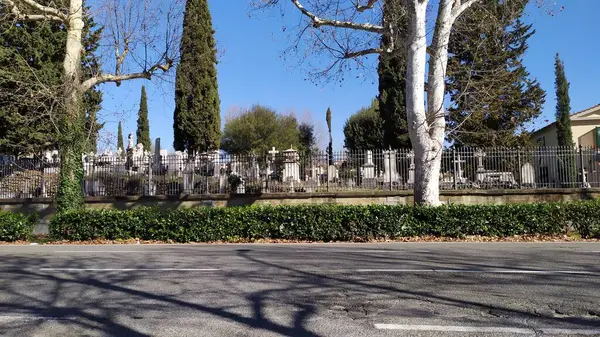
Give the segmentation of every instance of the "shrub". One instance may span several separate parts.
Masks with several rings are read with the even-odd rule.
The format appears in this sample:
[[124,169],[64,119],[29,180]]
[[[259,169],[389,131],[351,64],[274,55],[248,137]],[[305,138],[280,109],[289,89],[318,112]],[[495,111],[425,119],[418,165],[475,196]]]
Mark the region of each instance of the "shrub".
[[27,215],[3,211],[0,211],[0,241],[11,242],[19,240],[26,240],[31,235],[37,219],[37,215]]
[[57,215],[52,221],[50,228],[51,235],[58,239],[76,240],[137,238],[141,239],[183,242],[231,241],[236,240],[275,239],[330,241],[357,241],[431,235],[445,237],[460,237],[475,235],[502,237],[518,235],[554,235],[563,233],[569,225],[584,237],[600,237],[600,201],[557,204],[462,205],[434,207],[418,207],[381,205],[359,206],[337,205],[261,206],[216,208],[188,208],[172,210],[163,210],[156,208],[138,208],[126,211],[110,210],[93,210],[75,211]]

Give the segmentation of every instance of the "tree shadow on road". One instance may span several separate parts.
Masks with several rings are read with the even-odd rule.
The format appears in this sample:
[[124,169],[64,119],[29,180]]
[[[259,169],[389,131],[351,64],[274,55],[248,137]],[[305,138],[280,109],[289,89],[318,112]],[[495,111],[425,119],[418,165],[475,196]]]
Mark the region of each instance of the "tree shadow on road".
[[[171,317],[172,313],[197,319],[204,325],[207,319],[216,319],[227,327],[234,325],[261,332],[284,336],[316,337],[325,335],[310,328],[310,321],[317,316],[329,315],[335,318],[368,320],[391,308],[375,306],[376,300],[395,301],[405,315],[426,316],[428,312],[412,307],[403,307],[403,301],[417,301],[484,312],[492,316],[518,317],[550,325],[567,324],[578,328],[600,327],[600,320],[590,317],[557,317],[551,313],[522,310],[505,305],[487,303],[473,295],[470,300],[436,291],[435,283],[418,289],[411,288],[399,276],[395,280],[367,278],[347,273],[337,273],[322,269],[312,269],[271,258],[268,251],[261,253],[251,249],[242,249],[231,252],[246,268],[228,269],[210,275],[169,277],[164,275],[132,273],[52,272],[41,270],[50,265],[55,268],[86,268],[92,259],[69,257],[58,260],[51,257],[27,256],[11,256],[9,260],[0,261],[0,314],[55,319],[58,324],[78,332],[90,332],[113,336],[155,336],[151,322],[142,326],[130,323],[137,319],[172,320],[176,325],[178,317]],[[45,319],[0,323],[0,334],[18,331],[20,335],[43,334]],[[559,289],[567,289],[574,286],[567,276],[543,277],[528,277],[528,282],[544,285],[554,284]],[[145,268],[159,262],[149,253],[125,268]],[[485,288],[485,283],[490,281],[457,277],[455,283],[463,282]],[[95,265],[114,265],[118,258],[94,258]],[[468,267],[491,268],[495,266],[472,262],[465,257],[461,263]],[[580,278],[593,288],[600,286],[598,279]],[[286,321],[282,321],[274,312],[285,313]],[[498,285],[510,281],[497,278]],[[184,263],[198,262],[199,256]],[[374,259],[365,253],[365,261]],[[556,293],[553,298],[567,295]],[[361,259],[360,252],[354,258]],[[338,306],[343,309],[331,309]]]

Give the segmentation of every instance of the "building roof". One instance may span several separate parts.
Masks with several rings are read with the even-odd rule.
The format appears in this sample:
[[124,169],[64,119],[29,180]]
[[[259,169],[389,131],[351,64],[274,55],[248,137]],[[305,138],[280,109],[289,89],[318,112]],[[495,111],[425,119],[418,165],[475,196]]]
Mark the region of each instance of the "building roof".
[[[577,112],[571,114],[571,119],[575,119],[579,120],[586,119],[585,116],[589,114],[591,114],[595,112],[600,112],[600,104],[598,104],[593,106]],[[532,133],[534,134],[545,130],[555,125],[556,123],[557,122],[553,122],[539,129],[533,131]],[[600,120],[600,116],[593,118],[588,118],[591,119],[595,119]]]

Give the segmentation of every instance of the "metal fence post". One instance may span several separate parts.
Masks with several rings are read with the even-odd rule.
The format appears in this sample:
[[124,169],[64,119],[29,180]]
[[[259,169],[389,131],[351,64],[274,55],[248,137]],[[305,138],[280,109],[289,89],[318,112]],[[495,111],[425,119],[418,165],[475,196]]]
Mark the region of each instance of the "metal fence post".
[[153,164],[153,158],[152,156],[148,156],[148,195],[153,195],[152,190],[152,173],[153,167],[152,162]]
[[389,173],[389,190],[391,191],[393,190],[392,183],[392,173],[391,156],[391,146],[388,153]]
[[454,190],[457,190],[457,177],[458,179],[457,172],[457,166],[456,153],[456,149],[454,148],[452,149],[453,159],[453,175],[454,177],[453,182],[453,186]]
[[520,145],[517,149],[518,167],[518,180],[519,186],[521,189],[522,181],[522,174],[521,155],[521,149]]
[[580,165],[581,183],[581,187],[584,188],[585,188],[585,172],[583,154],[583,148],[581,144],[579,146],[579,153]]

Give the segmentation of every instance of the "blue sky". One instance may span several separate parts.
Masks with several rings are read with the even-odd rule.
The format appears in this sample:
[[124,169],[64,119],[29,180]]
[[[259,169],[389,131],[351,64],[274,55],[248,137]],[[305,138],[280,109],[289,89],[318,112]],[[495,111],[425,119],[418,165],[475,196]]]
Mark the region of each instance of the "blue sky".
[[[306,80],[307,66],[297,66],[298,59],[282,60],[282,53],[289,44],[289,35],[282,31],[283,21],[277,12],[257,13],[250,10],[248,0],[209,0],[219,51],[218,78],[223,122],[228,112],[258,103],[270,106],[280,112],[294,112],[300,120],[311,118],[321,134],[326,134],[325,113],[328,106],[332,108],[332,117],[334,146],[340,149],[343,143],[343,124],[348,117],[362,107],[368,105],[377,92],[375,62],[369,62],[373,66],[360,71],[360,77],[353,74],[340,83],[315,83]],[[565,8],[553,16],[547,13],[547,8],[539,8],[532,4],[528,8],[526,21],[533,23],[537,32],[529,41],[530,47],[524,59],[531,76],[537,78],[547,93],[547,100],[542,116],[534,124],[537,128],[553,120],[555,102],[554,91],[554,56],[558,51],[565,63],[567,76],[571,84],[570,91],[573,113],[600,103],[600,25],[596,16],[600,11],[600,0],[564,0]],[[117,121],[122,119],[125,136],[131,132],[135,132],[140,90],[143,83],[148,89],[151,138],[160,137],[162,146],[171,149],[173,136],[172,127],[173,102],[172,84],[139,80],[126,83],[118,88],[111,84],[101,87],[105,94],[102,116],[106,122],[105,133],[116,135]],[[286,21],[298,22],[297,12],[286,11]],[[116,136],[109,136],[113,141],[112,149],[116,143]]]

